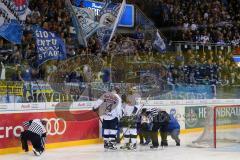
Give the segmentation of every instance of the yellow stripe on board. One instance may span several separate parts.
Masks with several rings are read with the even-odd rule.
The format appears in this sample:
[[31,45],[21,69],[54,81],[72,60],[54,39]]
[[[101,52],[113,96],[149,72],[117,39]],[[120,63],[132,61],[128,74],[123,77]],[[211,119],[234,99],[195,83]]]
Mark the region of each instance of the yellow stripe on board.
[[[46,149],[52,149],[68,147],[78,146],[82,145],[97,144],[102,142],[101,139],[91,139],[87,140],[73,141],[66,142],[54,143],[48,144],[46,145]],[[0,155],[3,154],[9,154],[23,152],[21,148],[22,147],[12,147],[14,148],[10,148],[0,149]],[[31,150],[31,146],[29,149]]]
[[203,128],[194,128],[192,129],[187,129],[181,130],[180,134],[188,134],[198,132],[202,132],[203,130]]
[[[233,129],[240,128],[240,125],[239,124],[236,124],[232,125],[221,125],[217,126],[217,132],[218,130],[222,130]],[[188,134],[196,132],[202,132],[204,128],[195,128],[191,129],[187,129],[181,130],[181,134]]]
[[10,148],[0,149],[0,155],[3,154],[9,154],[22,152],[22,149],[19,147],[13,147],[15,148]]

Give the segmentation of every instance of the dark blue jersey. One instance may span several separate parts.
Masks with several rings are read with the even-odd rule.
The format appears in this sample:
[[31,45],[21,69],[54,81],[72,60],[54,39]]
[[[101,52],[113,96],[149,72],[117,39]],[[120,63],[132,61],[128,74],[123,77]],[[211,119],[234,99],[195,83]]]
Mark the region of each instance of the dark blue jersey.
[[171,114],[170,115],[170,120],[168,126],[168,132],[170,132],[174,130],[175,129],[180,129],[180,126],[176,118]]

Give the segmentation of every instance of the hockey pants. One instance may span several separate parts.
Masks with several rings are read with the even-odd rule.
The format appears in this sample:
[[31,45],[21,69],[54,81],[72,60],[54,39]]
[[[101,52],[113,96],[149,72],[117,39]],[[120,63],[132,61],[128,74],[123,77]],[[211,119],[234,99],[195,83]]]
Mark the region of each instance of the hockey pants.
[[43,152],[44,150],[44,142],[42,138],[37,134],[27,130],[21,133],[21,137],[22,149],[26,151],[26,152],[29,151],[27,140],[28,142],[28,140],[31,141],[32,145],[35,150],[39,152]]
[[180,143],[179,134],[180,134],[180,130],[179,129],[175,129],[170,132],[169,133],[169,134],[173,140],[175,140],[176,143]]
[[124,140],[125,145],[127,143],[129,143],[136,144],[137,142],[137,129],[135,128],[123,128]]
[[103,120],[103,133],[104,141],[109,141],[116,142],[116,138],[118,130],[118,118],[116,118],[112,120]]

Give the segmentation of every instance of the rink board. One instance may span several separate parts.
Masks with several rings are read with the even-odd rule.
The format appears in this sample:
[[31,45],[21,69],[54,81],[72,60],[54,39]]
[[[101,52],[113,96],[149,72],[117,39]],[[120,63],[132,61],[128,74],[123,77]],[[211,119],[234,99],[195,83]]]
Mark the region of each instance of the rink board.
[[[44,111],[39,111],[28,113],[5,113],[7,114],[1,113],[0,116],[0,154],[7,153],[12,153],[21,151],[20,134],[24,129],[22,126],[22,122],[37,118],[43,119],[47,120],[47,128],[48,132],[47,139],[47,148],[54,148],[70,146],[87,144],[98,143],[99,141],[99,120],[95,113],[90,111],[84,111],[79,111],[50,111],[42,112]],[[88,116],[82,116],[86,114]]]
[[[23,131],[22,122],[25,121],[36,118],[45,118],[48,122],[48,127],[47,148],[55,148],[88,144],[99,143],[100,135],[99,119],[95,113],[91,111],[92,106],[95,102],[85,102],[63,103],[58,103],[51,102],[47,103],[41,103],[7,104],[0,104],[0,154],[5,154],[21,152],[21,145],[19,139],[20,132]],[[231,100],[178,100],[158,101],[154,101],[142,102],[146,108],[157,107],[167,111],[169,113],[173,114],[179,122],[181,127],[181,134],[186,134],[196,132],[202,132],[202,122],[205,118],[205,110],[206,106],[240,105],[240,100]]]

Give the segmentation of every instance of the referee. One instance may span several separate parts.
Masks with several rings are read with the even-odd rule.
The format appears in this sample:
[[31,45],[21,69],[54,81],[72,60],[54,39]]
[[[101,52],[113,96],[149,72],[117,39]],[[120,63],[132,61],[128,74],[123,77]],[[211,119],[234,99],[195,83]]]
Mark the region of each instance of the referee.
[[34,119],[23,123],[23,126],[28,129],[21,133],[21,137],[22,149],[26,151],[24,152],[29,152],[28,145],[27,141],[30,140],[33,146],[33,151],[36,156],[40,156],[43,152],[44,151],[44,147],[46,135],[47,133],[45,128],[46,124],[46,121],[38,119]]
[[158,148],[159,147],[158,136],[158,131],[160,127],[159,124],[158,118],[159,112],[160,110],[157,108],[152,108],[148,110],[147,113],[151,119],[152,127],[151,126],[150,137],[152,142],[152,146],[149,147],[153,149],[155,148]]

